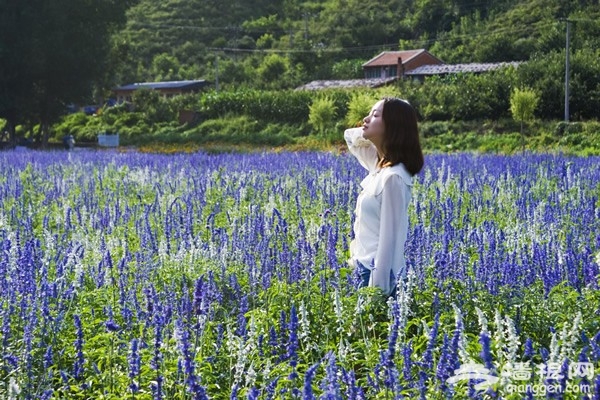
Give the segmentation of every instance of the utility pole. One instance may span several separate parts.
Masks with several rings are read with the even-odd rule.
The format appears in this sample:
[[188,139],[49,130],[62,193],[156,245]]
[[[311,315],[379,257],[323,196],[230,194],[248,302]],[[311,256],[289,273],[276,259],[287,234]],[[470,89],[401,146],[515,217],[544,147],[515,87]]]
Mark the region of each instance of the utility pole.
[[569,114],[570,116],[569,107],[569,89],[570,67],[570,21],[567,19],[565,19],[566,23],[566,50],[565,73],[565,97],[564,114],[564,118],[565,122],[569,122]]
[[218,54],[215,58],[215,91],[218,92],[219,90],[219,59]]
[[309,14],[308,12],[304,12],[303,14],[304,22],[304,37],[305,41],[308,41],[309,37],[309,33],[308,22]]

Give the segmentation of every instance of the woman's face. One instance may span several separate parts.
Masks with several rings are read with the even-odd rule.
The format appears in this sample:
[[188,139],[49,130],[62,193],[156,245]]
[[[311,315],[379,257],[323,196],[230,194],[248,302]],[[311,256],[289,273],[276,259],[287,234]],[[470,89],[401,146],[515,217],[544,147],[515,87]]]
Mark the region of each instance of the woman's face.
[[385,133],[385,124],[383,118],[383,110],[384,100],[380,100],[373,106],[370,112],[363,120],[363,138],[370,140],[379,150]]

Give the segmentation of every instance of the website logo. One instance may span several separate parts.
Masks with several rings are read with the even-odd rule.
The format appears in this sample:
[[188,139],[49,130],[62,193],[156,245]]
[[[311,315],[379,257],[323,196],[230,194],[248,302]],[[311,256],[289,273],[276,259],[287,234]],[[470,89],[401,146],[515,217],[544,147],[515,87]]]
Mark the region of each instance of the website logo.
[[473,386],[476,391],[485,391],[492,385],[499,381],[499,377],[490,374],[490,370],[481,364],[475,363],[462,364],[460,368],[455,370],[455,375],[447,379],[447,383],[452,384],[462,381],[481,381]]

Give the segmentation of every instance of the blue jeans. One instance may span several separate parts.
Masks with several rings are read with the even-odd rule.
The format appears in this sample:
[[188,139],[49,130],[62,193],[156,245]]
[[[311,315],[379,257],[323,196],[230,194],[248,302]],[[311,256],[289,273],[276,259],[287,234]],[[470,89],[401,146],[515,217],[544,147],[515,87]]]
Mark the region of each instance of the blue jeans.
[[[359,279],[360,277],[359,288],[370,286],[369,283],[371,274],[371,270],[365,267],[361,262],[357,260],[356,263],[356,268],[358,269]],[[397,289],[396,280],[392,270],[390,270],[390,282],[393,287],[390,297],[396,298]]]

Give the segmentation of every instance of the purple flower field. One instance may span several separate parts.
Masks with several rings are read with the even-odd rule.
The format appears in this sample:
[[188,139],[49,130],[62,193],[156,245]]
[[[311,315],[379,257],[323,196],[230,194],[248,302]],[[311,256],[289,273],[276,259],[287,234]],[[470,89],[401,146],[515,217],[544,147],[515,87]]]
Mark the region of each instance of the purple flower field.
[[[164,155],[85,150],[72,152],[0,152],[0,341],[0,398],[47,399],[262,399],[531,398],[600,399],[600,158],[534,154],[511,155],[430,154],[414,188],[406,256],[411,271],[396,300],[382,301],[375,289],[356,289],[357,279],[347,262],[355,199],[365,172],[350,155],[325,153],[197,154]],[[489,384],[479,375],[462,376],[459,372],[472,365],[486,369]]]

